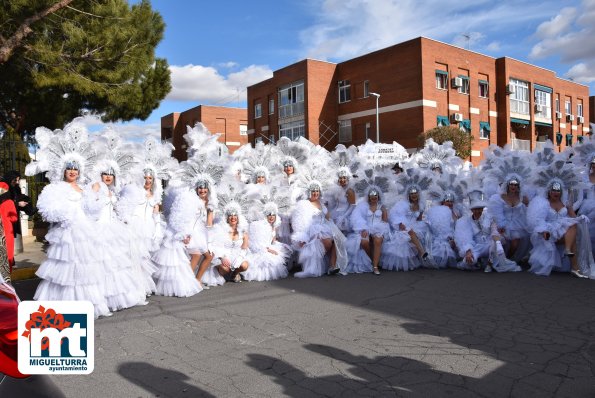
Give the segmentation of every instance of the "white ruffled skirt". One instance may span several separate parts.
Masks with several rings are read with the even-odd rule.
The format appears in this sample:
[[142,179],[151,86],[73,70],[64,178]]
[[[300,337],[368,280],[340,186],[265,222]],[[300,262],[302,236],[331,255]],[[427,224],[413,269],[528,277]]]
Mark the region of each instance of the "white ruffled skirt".
[[41,264],[36,273],[42,280],[38,287],[34,296],[35,300],[61,301],[59,300],[89,301],[94,304],[95,317],[104,316],[110,313],[104,293],[105,273],[97,259],[97,244],[92,238],[91,228],[83,224],[67,226],[53,224],[46,236],[49,246],[47,253],[47,259]]
[[153,276],[156,282],[155,294],[165,296],[188,297],[192,296],[202,291],[202,288],[196,278],[190,266],[190,260],[186,252],[185,246],[182,241],[176,239],[167,231],[160,249],[153,253],[151,259],[157,268]]
[[280,242],[275,242],[269,247],[273,250],[277,252],[277,254],[273,254],[265,250],[261,252],[251,252],[251,262],[248,270],[242,273],[245,280],[252,281],[264,281],[281,279],[288,276],[288,271],[286,264],[291,256],[292,252],[291,248],[287,245]]

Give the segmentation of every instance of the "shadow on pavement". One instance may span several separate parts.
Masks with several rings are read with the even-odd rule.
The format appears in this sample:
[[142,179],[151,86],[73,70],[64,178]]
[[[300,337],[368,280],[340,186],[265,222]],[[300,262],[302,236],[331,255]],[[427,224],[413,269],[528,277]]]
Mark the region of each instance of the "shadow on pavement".
[[118,366],[117,372],[124,378],[142,388],[157,397],[215,397],[194,385],[188,383],[191,379],[186,375],[178,371],[157,367],[151,364],[143,362],[126,362]]

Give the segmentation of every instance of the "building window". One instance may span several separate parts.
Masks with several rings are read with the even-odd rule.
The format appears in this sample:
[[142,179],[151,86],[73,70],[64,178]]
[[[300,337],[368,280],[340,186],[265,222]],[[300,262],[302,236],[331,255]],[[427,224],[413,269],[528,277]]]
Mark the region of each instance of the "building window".
[[304,85],[303,81],[298,81],[279,88],[278,94],[279,114],[279,118],[286,118],[304,114]]
[[342,143],[351,142],[352,140],[352,131],[351,120],[343,120],[339,121],[339,142]]
[[489,139],[490,137],[491,128],[489,122],[480,122],[480,131],[479,135],[480,139]]
[[567,99],[566,98],[565,105],[565,113],[568,115],[572,114],[572,109],[571,100]]
[[461,78],[462,82],[461,86],[458,87],[458,92],[467,95],[469,95],[470,91],[470,82],[469,77],[460,75],[459,78]]
[[279,137],[287,137],[294,141],[301,137],[305,137],[305,129],[304,120],[299,120],[294,122],[286,123],[281,123],[279,126]]
[[350,97],[350,81],[348,80],[341,80],[338,82],[339,94],[339,103],[342,103],[349,102],[351,98]]
[[365,98],[369,97],[369,82],[367,79],[364,83],[363,88],[364,88],[363,97]]
[[544,118],[551,119],[551,93],[540,89],[535,89],[535,116]]
[[488,81],[483,80],[479,80],[479,97],[486,98],[488,98],[489,92],[489,85]]
[[584,116],[583,113],[583,105],[582,103],[578,103],[577,106],[577,116],[583,117]]
[[365,134],[366,140],[369,139],[369,138],[371,134],[371,125],[369,122],[365,124]]
[[240,128],[239,130],[240,136],[246,136],[247,134],[247,129],[248,131],[247,125],[240,124]]
[[464,119],[464,120],[460,122],[459,127],[460,130],[467,133],[471,133],[471,123],[469,119]]
[[436,88],[445,90],[448,89],[448,72],[441,70],[436,69]]
[[556,108],[556,112],[560,112],[560,101],[558,97],[557,96],[555,103]]
[[260,118],[262,115],[262,107],[260,103],[256,103],[254,109],[254,118]]
[[450,122],[448,116],[439,116],[441,115],[437,116],[437,125],[438,127],[445,126],[449,126],[450,124]]
[[273,98],[269,99],[269,114],[274,114],[275,107],[275,103]]
[[513,113],[529,115],[529,89],[528,82],[518,80],[514,79],[510,79],[509,84],[511,87],[513,92],[510,95],[510,102],[511,112]]

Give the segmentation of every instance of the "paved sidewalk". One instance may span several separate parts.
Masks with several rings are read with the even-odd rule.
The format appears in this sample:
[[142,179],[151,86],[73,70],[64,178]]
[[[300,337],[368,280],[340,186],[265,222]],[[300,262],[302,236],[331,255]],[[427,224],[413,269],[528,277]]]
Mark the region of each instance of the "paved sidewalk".
[[[547,397],[591,398],[595,396],[595,281],[573,278],[566,273],[540,277],[523,272],[514,274],[476,273],[453,270],[417,270],[409,272],[341,276],[306,279],[289,278],[273,282],[231,283],[202,292],[192,298],[150,297],[148,305],[120,311],[111,317],[98,319],[95,325],[95,371],[88,376],[55,376],[51,378],[67,397],[296,397],[454,397],[458,398]],[[39,279],[16,282],[17,290],[23,299],[31,298]]]
[[13,281],[18,281],[28,279],[35,278],[35,273],[40,264],[46,259],[46,252],[47,246],[41,242],[35,241],[31,238],[25,240],[23,245],[24,251],[21,253],[15,255],[15,267],[13,268],[13,272],[11,276]]

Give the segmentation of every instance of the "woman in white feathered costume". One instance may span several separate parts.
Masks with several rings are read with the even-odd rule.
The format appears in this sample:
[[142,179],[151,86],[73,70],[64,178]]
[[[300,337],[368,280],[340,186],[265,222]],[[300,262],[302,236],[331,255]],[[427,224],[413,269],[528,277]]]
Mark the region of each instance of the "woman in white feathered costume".
[[531,164],[526,154],[505,150],[493,152],[490,160],[494,163],[486,173],[487,179],[493,181],[500,186],[499,192],[491,196],[488,203],[488,211],[497,224],[499,234],[503,239],[503,244],[506,251],[506,257],[514,261],[522,261],[526,256],[529,249],[529,235],[526,215],[528,200],[526,193],[529,189],[527,182],[529,177]]
[[[307,199],[301,200],[295,205],[291,217],[291,224],[293,228],[292,239],[294,247],[298,252],[298,261],[303,270],[294,274],[297,278],[318,277],[326,273],[333,274],[337,273],[347,265],[347,255],[345,245],[345,237],[330,219],[330,213],[320,200],[322,185],[318,180],[312,179],[307,182]],[[329,257],[329,262],[325,261],[327,253]]]
[[462,260],[458,262],[458,268],[465,270],[477,270],[483,267],[485,272],[491,272],[493,268],[498,272],[518,272],[522,269],[514,262],[506,258],[499,234],[495,223],[487,211],[484,210],[487,204],[485,200],[485,196],[482,190],[478,188],[470,189],[468,194],[470,203],[470,214],[465,214],[456,221],[454,239]]
[[44,172],[51,183],[44,188],[38,199],[37,206],[41,215],[51,224],[45,239],[49,242],[47,258],[40,266],[36,273],[42,280],[37,289],[33,299],[55,301],[61,300],[90,301],[94,306],[95,317],[111,315],[103,291],[105,273],[101,265],[96,259],[98,238],[90,221],[83,210],[82,201],[83,191],[79,184],[86,180],[85,172],[91,167],[96,156],[95,151],[87,140],[87,133],[84,126],[75,120],[65,127],[64,131],[57,130],[55,133],[45,128],[37,128],[36,139],[40,147],[37,153],[37,160],[27,166],[25,173],[29,176]]
[[215,215],[215,207],[217,203],[214,181],[219,180],[223,174],[223,167],[215,164],[208,160],[205,155],[197,155],[180,164],[181,170],[180,179],[184,185],[169,190],[168,194],[174,199],[169,199],[166,234],[161,247],[153,256],[153,260],[159,269],[155,277],[157,281],[157,294],[188,297],[199,292],[205,287],[203,277],[208,270],[213,256],[209,246],[208,230],[212,227]]
[[427,259],[428,255],[425,248],[428,242],[427,238],[429,231],[425,218],[425,207],[426,203],[425,192],[431,185],[433,175],[425,173],[418,169],[408,168],[397,176],[397,186],[407,197],[399,201],[392,207],[389,213],[389,223],[391,227],[390,242],[386,244],[387,249],[382,257],[383,268],[389,270],[406,271],[416,269]]
[[291,256],[292,252],[291,247],[277,240],[277,229],[281,223],[279,215],[280,211],[285,210],[289,208],[289,199],[286,197],[280,197],[276,195],[276,190],[273,189],[270,194],[261,198],[262,207],[261,214],[261,218],[250,223],[249,230],[249,246],[252,258],[252,263],[248,270],[243,273],[244,279],[251,281],[263,281],[280,279],[288,276],[287,262]]
[[138,283],[138,276],[135,271],[134,264],[130,257],[130,233],[118,216],[115,209],[117,198],[117,184],[125,178],[125,174],[135,163],[134,157],[120,146],[119,137],[112,131],[108,131],[102,137],[105,141],[105,152],[95,168],[94,175],[101,179],[86,188],[84,195],[84,204],[86,213],[95,221],[94,228],[100,243],[97,248],[99,260],[104,268],[105,276],[104,291],[110,310],[115,311],[147,303],[144,287]]
[[429,226],[431,237],[428,244],[429,264],[434,267],[439,268],[456,267],[457,261],[457,253],[458,249],[454,237],[454,229],[456,221],[466,212],[462,204],[463,199],[467,184],[463,179],[454,174],[443,174],[441,178],[437,180],[430,190],[430,194],[434,199],[439,201],[440,204],[432,207],[426,211],[426,219]]
[[538,189],[538,195],[530,202],[527,214],[527,218],[531,234],[531,242],[533,246],[529,259],[531,267],[529,271],[538,275],[548,276],[552,271],[568,271],[568,260],[570,260],[570,274],[579,278],[588,278],[593,260],[590,248],[590,240],[586,226],[584,222],[585,216],[576,217],[573,207],[573,201],[568,192],[581,187],[580,177],[575,165],[568,163],[563,159],[553,161],[549,166],[538,169],[532,177],[533,183]]
[[158,269],[151,259],[152,253],[159,249],[165,232],[165,222],[160,212],[160,206],[162,199],[162,191],[161,181],[168,180],[177,166],[177,161],[170,156],[174,146],[170,144],[161,144],[152,138],[145,140],[141,155],[142,162],[142,187],[137,183],[141,180],[140,175],[135,175],[135,180],[123,188],[120,192],[120,198],[117,204],[117,211],[121,218],[126,222],[128,230],[131,236],[130,243],[130,256],[136,270],[139,281],[143,285],[147,296],[155,292],[156,287],[153,276]]
[[364,193],[364,198],[357,204],[351,215],[350,221],[353,231],[349,236],[347,240],[348,263],[343,272],[348,273],[359,273],[372,272],[376,275],[380,275],[379,267],[385,239],[389,235],[388,212],[382,201],[382,197],[388,192],[388,182],[386,178],[378,177],[374,180],[362,179],[356,185],[356,191]]
[[212,267],[204,274],[203,281],[210,286],[223,285],[226,281],[241,282],[241,273],[246,272],[252,262],[249,246],[248,223],[243,214],[253,202],[245,196],[244,192],[235,192],[234,188],[230,185],[227,192],[218,195],[221,213],[224,218],[217,223],[210,233],[209,240],[214,259]]

